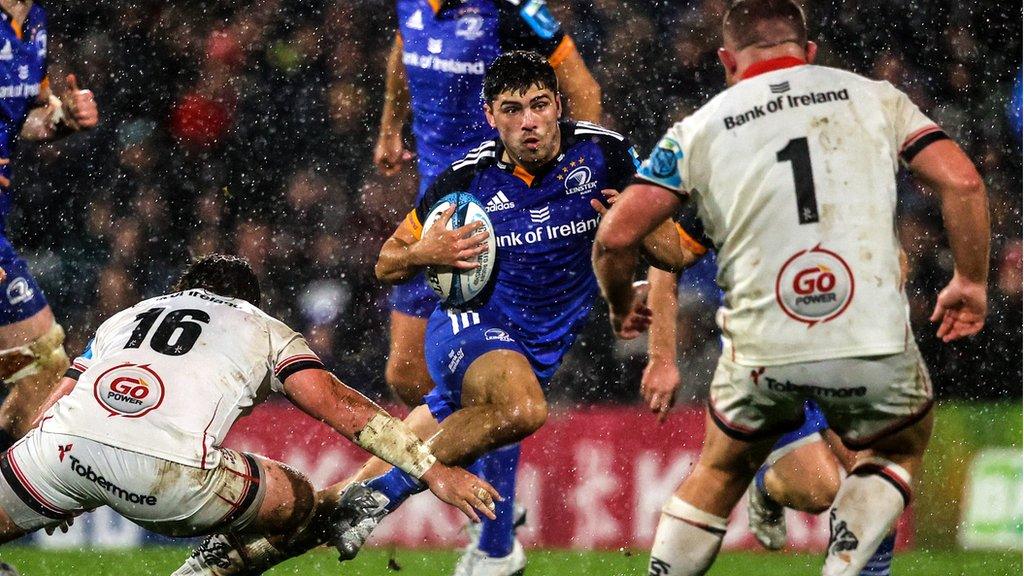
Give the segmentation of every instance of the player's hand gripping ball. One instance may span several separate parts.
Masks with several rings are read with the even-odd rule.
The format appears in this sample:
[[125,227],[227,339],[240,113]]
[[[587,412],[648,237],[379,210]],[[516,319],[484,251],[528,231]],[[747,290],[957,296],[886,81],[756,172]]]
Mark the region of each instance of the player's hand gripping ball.
[[484,242],[487,248],[472,260],[478,266],[467,270],[456,270],[448,266],[428,266],[425,272],[427,283],[443,302],[451,306],[459,306],[468,302],[480,294],[487,285],[495,266],[496,256],[496,243],[492,224],[482,204],[473,195],[462,192],[455,192],[442,197],[431,209],[423,225],[424,230],[430,229],[452,204],[456,206],[454,213],[447,223],[447,229],[452,230],[477,222],[482,223],[481,230],[489,233]]

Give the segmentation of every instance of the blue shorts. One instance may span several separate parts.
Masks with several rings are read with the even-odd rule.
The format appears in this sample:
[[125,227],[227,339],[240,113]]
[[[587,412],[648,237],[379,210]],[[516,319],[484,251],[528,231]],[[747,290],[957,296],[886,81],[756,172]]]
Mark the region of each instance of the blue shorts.
[[824,414],[815,402],[808,400],[804,404],[804,423],[797,429],[787,433],[778,439],[773,448],[773,452],[782,449],[807,437],[830,428]]
[[406,282],[393,286],[388,299],[389,307],[393,310],[412,316],[423,318],[428,318],[438,303],[438,296],[427,284],[423,273],[419,273]]
[[424,401],[437,421],[442,421],[455,411],[462,408],[461,397],[463,378],[470,365],[484,354],[496,350],[511,350],[519,353],[527,358],[542,386],[546,386],[559,365],[560,355],[556,361],[541,362],[526,345],[519,342],[503,327],[504,323],[477,311],[462,312],[438,307],[429,318],[425,336],[425,354],[427,366],[435,387],[424,397]]
[[48,305],[42,290],[28,269],[27,263],[18,256],[13,247],[5,237],[0,236],[0,267],[6,272],[6,277],[0,285],[0,326],[6,326],[30,318]]

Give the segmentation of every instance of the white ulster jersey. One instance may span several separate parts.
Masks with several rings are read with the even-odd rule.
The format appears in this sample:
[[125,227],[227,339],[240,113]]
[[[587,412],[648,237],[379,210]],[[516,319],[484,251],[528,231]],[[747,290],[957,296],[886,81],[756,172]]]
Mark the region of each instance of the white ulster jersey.
[[898,239],[895,232],[896,176],[901,158],[908,163],[925,146],[946,135],[901,92],[891,85],[837,69],[805,64],[791,57],[767,62],[668,131],[639,171],[639,177],[687,196],[707,248],[715,248],[719,267],[717,281],[726,293],[717,318],[723,334],[724,352],[743,365],[769,365],[843,357],[889,354],[905,350],[910,336],[906,297],[901,282]]
[[243,300],[223,297],[198,288],[146,300],[111,317],[100,326],[88,350],[74,361],[67,374],[78,379],[75,388],[48,410],[41,425],[44,430],[89,438],[113,446],[200,468],[217,466],[219,458],[218,448],[235,420],[273,391],[282,391],[285,378],[301,369],[324,367],[300,334]]

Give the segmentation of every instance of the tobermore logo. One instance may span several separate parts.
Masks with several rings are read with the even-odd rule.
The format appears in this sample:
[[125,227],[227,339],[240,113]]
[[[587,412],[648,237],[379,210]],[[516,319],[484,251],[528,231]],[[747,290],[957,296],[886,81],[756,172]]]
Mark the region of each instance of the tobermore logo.
[[498,191],[487,203],[485,206],[485,212],[490,213],[508,209],[515,208],[515,203],[509,200],[503,191]]
[[130,363],[125,363],[106,370],[94,382],[94,396],[98,402],[112,417],[117,416],[136,418],[143,416],[159,407],[164,397],[164,386],[160,376],[147,365],[137,365]]
[[71,469],[81,477],[95,484],[108,493],[121,499],[133,504],[141,504],[151,506],[157,505],[157,497],[152,495],[138,494],[124,489],[114,484],[95,472],[90,465],[84,465],[74,456],[69,456],[70,464]]

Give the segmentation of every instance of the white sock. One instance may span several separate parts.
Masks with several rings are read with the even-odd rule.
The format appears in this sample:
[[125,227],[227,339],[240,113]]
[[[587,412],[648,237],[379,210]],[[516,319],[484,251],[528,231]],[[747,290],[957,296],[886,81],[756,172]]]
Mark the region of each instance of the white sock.
[[648,576],[694,576],[704,574],[711,565],[717,555],[726,529],[727,519],[715,516],[700,510],[673,495],[671,500],[664,506],[652,549]]
[[830,541],[823,571],[822,576],[857,576],[872,556],[910,500],[910,475],[905,469],[890,461],[880,458],[871,458],[860,462],[843,482],[830,510]]

